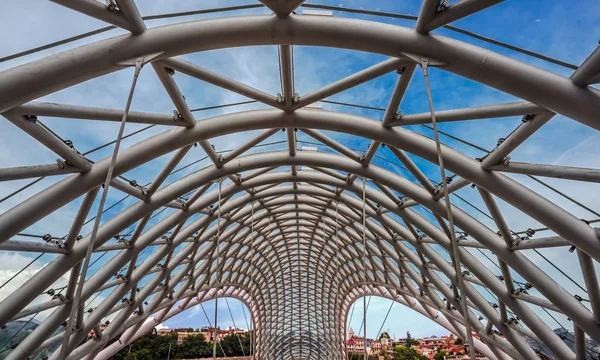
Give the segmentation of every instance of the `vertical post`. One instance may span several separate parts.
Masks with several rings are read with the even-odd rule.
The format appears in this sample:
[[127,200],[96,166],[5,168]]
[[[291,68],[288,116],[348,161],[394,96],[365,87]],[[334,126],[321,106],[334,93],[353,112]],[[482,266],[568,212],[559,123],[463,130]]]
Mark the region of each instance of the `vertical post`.
[[576,325],[574,325],[574,333],[576,349],[576,355],[575,359],[578,360],[585,360],[586,358],[586,349],[585,334],[581,328]]
[[362,233],[363,241],[363,297],[363,323],[364,345],[364,360],[367,360],[368,357],[367,352],[367,331],[366,320],[367,310],[366,295],[367,285],[366,252],[366,178],[363,177],[363,200],[362,217],[363,225]]
[[[251,242],[250,246],[251,250],[251,260],[253,264],[254,262],[254,257],[255,259],[254,252],[254,200],[251,204]],[[254,347],[254,324],[252,315],[250,321],[252,330],[250,333],[250,355],[251,359],[254,353],[253,349]]]
[[218,336],[218,331],[219,331],[217,326],[218,322],[218,295],[220,279],[219,278],[219,262],[220,252],[219,245],[221,228],[220,230],[221,210],[222,182],[222,179],[219,179],[218,196],[217,232],[216,245],[216,280],[215,302],[214,315],[214,320],[213,359],[214,360],[216,359],[217,346]]

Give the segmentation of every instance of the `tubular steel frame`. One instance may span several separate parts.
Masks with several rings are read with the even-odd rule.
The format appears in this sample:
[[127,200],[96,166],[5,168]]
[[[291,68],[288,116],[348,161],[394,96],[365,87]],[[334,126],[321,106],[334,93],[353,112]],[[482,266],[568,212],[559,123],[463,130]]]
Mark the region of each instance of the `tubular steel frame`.
[[[600,170],[510,162],[508,155],[558,112],[599,131],[600,91],[587,85],[600,81],[600,53],[597,49],[569,79],[481,48],[428,32],[496,4],[499,0],[465,0],[446,8],[436,0],[425,0],[414,29],[352,19],[292,14],[302,0],[261,0],[275,15],[222,18],[147,29],[133,0],[115,0],[106,6],[92,0],[54,2],[130,31],[132,35],[123,35],[38,60],[0,73],[0,112],[8,120],[61,157],[59,164],[0,169],[0,181],[64,174],[73,174],[0,215],[0,250],[57,253],[57,257],[0,303],[0,325],[51,308],[52,314],[8,354],[7,360],[25,359],[43,349],[62,343],[50,359],[106,359],[164,320],[212,298],[235,297],[248,306],[255,329],[253,351],[257,359],[345,359],[346,320],[353,301],[367,295],[382,296],[409,307],[465,339],[469,328],[480,337],[472,339],[477,350],[492,359],[538,359],[522,335],[544,344],[560,359],[585,358],[585,335],[600,341],[600,292],[594,263],[600,260],[599,231],[501,172],[510,172],[600,183]],[[176,116],[135,112],[127,113],[127,122],[168,125],[174,128],[119,152],[110,185],[140,200],[102,224],[94,235],[78,236],[111,164],[111,156],[93,164],[35,120],[43,116],[120,122],[125,111],[35,102],[39,97],[135,64],[150,63],[176,108]],[[398,109],[417,67],[425,63],[520,97],[522,102],[435,112],[437,122],[468,120],[508,116],[525,116],[526,122],[480,162],[448,147],[436,148],[435,141],[403,128],[407,125],[432,123],[432,114],[401,114]],[[229,47],[275,45],[279,47],[282,94],[268,94],[177,58],[181,54]],[[294,89],[293,45],[340,47],[386,55],[392,58],[307,95],[297,95]],[[171,74],[176,70],[268,105],[275,109],[242,112],[196,121]],[[397,69],[400,75],[382,120],[348,114],[310,109],[306,106]],[[591,306],[585,306],[520,252],[524,249],[575,245]],[[446,191],[450,193],[470,184],[477,188],[498,229],[498,234],[452,203],[447,212],[441,189],[428,180],[407,152],[437,165],[440,155],[445,168],[457,176]],[[84,199],[62,246],[28,243],[14,239],[20,232],[83,195]],[[557,233],[555,237],[517,242],[494,198],[503,200]],[[578,349],[574,353],[527,304],[561,313],[573,320]],[[147,187],[138,189],[117,177],[165,154],[173,154],[165,167]],[[214,164],[164,186],[164,181],[197,142]],[[418,181],[419,185],[398,174],[370,164],[379,147],[385,144]],[[263,131],[223,157],[210,145],[210,138],[251,130]],[[75,292],[79,273],[89,245],[93,253],[112,251],[113,256]],[[287,129],[288,151],[241,155],[281,129]],[[363,156],[320,132],[324,130],[360,136],[373,141]],[[70,270],[71,278],[65,295],[44,303],[31,304],[37,296]],[[298,151],[296,129],[316,139],[340,154]],[[501,280],[466,248],[486,248],[496,256],[503,275]],[[514,286],[511,273],[518,273],[544,297],[533,296]],[[110,289],[110,294],[86,317],[83,307],[96,293]],[[457,228],[473,238],[452,240],[446,220],[450,213]],[[111,238],[134,224],[136,228],[128,242],[108,243]],[[167,206],[176,210],[153,226],[147,226],[151,216]],[[420,205],[433,213],[439,222],[434,224],[413,209]],[[495,307],[474,287],[485,287],[498,301]],[[149,258],[136,265],[137,257],[150,246],[155,246]],[[111,314],[117,315],[103,332],[98,324]],[[223,178],[222,192],[208,188]],[[440,245],[451,257],[442,256],[432,245]],[[356,179],[373,182],[373,186],[363,187]],[[67,331],[60,327],[66,322],[75,324]],[[202,216],[189,223],[185,222],[196,213]],[[136,287],[143,278],[149,279],[142,288]],[[82,343],[92,330],[95,338]]]

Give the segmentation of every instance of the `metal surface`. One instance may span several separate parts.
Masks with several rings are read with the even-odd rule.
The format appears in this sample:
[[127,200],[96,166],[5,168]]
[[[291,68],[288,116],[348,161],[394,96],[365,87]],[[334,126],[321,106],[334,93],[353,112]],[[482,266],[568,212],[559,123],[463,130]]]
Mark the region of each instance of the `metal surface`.
[[[275,15],[210,19],[148,29],[133,0],[119,0],[106,6],[95,1],[55,2],[132,32],[124,35],[83,46],[0,73],[0,110],[5,118],[61,158],[56,165],[23,166],[0,169],[0,181],[72,174],[0,214],[0,250],[55,254],[55,258],[0,302],[0,324],[50,310],[50,315],[8,353],[7,360],[25,359],[62,343],[49,359],[107,359],[156,325],[209,299],[235,297],[249,307],[253,329],[251,350],[256,359],[345,359],[346,324],[351,307],[358,298],[374,295],[388,298],[416,311],[466,340],[489,359],[534,359],[538,357],[522,335],[544,344],[557,359],[585,359],[587,336],[600,342],[600,290],[595,263],[600,260],[599,230],[529,188],[502,174],[506,172],[599,183],[598,169],[513,162],[507,157],[558,113],[587,125],[590,132],[600,129],[600,91],[589,86],[598,76],[597,49],[570,79],[463,42],[427,33],[499,2],[494,0],[464,0],[443,10],[437,1],[425,0],[414,29],[355,19],[292,14],[302,0],[262,0]],[[32,101],[41,97],[124,68],[137,58],[149,60],[176,111],[175,116],[140,112],[126,111]],[[435,112],[427,78],[431,113],[405,115],[398,111],[418,65],[426,70],[438,63],[442,69],[524,99],[518,102]],[[167,125],[170,129],[93,163],[36,120],[42,116],[81,119]],[[215,49],[262,45],[278,46],[281,94],[270,94],[203,68],[176,56]],[[294,84],[294,46],[304,45],[335,47],[387,55],[389,59],[308,94],[296,94]],[[526,115],[524,123],[480,161],[441,143],[436,123]],[[179,89],[175,70],[257,101],[273,109],[231,113],[197,121]],[[399,74],[382,118],[372,119],[347,113],[311,109],[306,106],[396,70]],[[572,294],[527,255],[525,251],[573,245],[587,303]],[[22,240],[23,232],[83,196],[65,238],[46,238],[47,243]],[[104,190],[94,228],[91,234],[79,234],[104,181],[136,200],[100,222],[108,185]],[[521,239],[509,226],[499,199],[557,234],[543,238]],[[477,189],[494,228],[460,207],[454,196],[469,183]],[[573,321],[576,351],[565,344],[536,309],[562,314]],[[168,179],[198,143],[213,164],[174,179]],[[145,187],[117,177],[145,167],[165,154],[169,158]],[[258,130],[226,154],[212,147],[211,138]],[[70,271],[66,297],[38,302],[38,295]],[[407,172],[394,172],[373,162],[385,144]],[[355,150],[323,132],[359,136],[372,144],[363,152]],[[284,129],[287,147],[258,153],[258,145]],[[299,147],[301,132],[318,141],[327,151],[312,151]],[[91,255],[108,253],[107,262],[85,279]],[[403,127],[430,123],[434,125],[435,141]],[[440,169],[441,184],[428,178],[421,162]],[[102,293],[101,301],[87,314],[82,305]],[[495,259],[476,257],[479,249],[492,253]],[[98,326],[110,316],[112,320],[102,332]],[[524,280],[536,294],[522,291]],[[490,268],[489,261],[498,267],[501,277]],[[362,319],[366,336],[366,302]],[[168,207],[167,215],[150,221]]]

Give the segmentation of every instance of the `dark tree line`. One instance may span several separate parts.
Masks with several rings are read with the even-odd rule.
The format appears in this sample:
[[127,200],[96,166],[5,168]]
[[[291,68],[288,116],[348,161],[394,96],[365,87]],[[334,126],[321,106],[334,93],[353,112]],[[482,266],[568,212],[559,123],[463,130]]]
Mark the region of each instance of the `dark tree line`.
[[[173,333],[166,335],[158,335],[154,332],[141,337],[130,345],[125,347],[111,358],[114,360],[165,360],[168,356],[171,359],[191,359],[207,357],[212,357],[213,347],[213,343],[209,341],[201,334],[187,336],[179,345],[177,341],[177,334]],[[248,355],[250,350],[250,333],[248,332],[238,337],[237,335],[228,335],[223,338],[217,346],[217,357],[226,357]],[[240,346],[240,340],[243,350]]]

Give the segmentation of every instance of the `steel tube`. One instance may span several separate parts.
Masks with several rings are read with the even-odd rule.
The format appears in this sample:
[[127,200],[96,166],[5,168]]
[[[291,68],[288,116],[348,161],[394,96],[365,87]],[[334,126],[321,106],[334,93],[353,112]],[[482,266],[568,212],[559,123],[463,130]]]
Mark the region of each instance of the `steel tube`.
[[124,15],[117,11],[110,10],[107,6],[97,1],[91,0],[83,0],[74,2],[67,0],[50,0],[56,3],[89,16],[116,26],[130,31],[133,33],[138,30]]
[[[43,59],[0,74],[0,83],[4,85],[0,90],[0,112],[60,89],[121,68],[116,62],[134,58],[142,53],[153,54],[163,51],[167,57],[193,51],[247,45],[266,45],[274,42],[289,44],[344,47],[394,56],[400,50],[447,62],[444,68],[461,76],[473,79],[572,118],[596,129],[600,128],[595,119],[599,107],[600,90],[573,87],[571,80],[474,46],[437,36],[414,37],[414,31],[396,26],[360,20],[310,16],[282,19],[266,16],[248,16],[242,25],[234,19],[213,19],[146,30],[144,37],[119,37],[68,51],[56,57]],[[107,60],[108,49],[120,59]],[[277,28],[277,37],[272,37],[272,28]],[[249,35],[242,37],[237,36],[241,31]],[[64,61],[65,56],[73,61]]]
[[576,355],[575,359],[578,360],[583,360],[587,358],[586,349],[587,351],[587,346],[585,336],[585,334],[579,327],[575,326],[574,329],[574,341],[576,349]]
[[[535,104],[530,103],[526,101],[517,102],[494,105],[489,105],[462,109],[435,111],[436,122],[446,122],[474,120],[515,116],[521,116],[531,114],[538,114],[547,110]],[[403,115],[400,119],[391,121],[389,126],[397,126],[423,124],[427,124],[431,123],[431,115],[428,111],[427,113],[411,114]]]
[[207,82],[222,88],[239,94],[263,103],[277,108],[281,108],[281,105],[277,103],[276,97],[249,86],[193,64],[181,59],[173,57],[162,61],[162,64],[180,72]]
[[[52,117],[77,119],[96,120],[120,122],[123,116],[123,110],[99,108],[82,106],[59,104],[33,101],[19,106],[13,109],[16,114],[25,115],[31,115]],[[174,121],[172,115],[167,115],[132,111],[128,113],[128,123],[137,123],[161,125],[176,126],[184,126],[185,124],[181,122]]]
[[478,188],[480,194],[497,227],[508,248],[512,248],[513,244],[513,236],[493,196],[486,191]]
[[159,173],[157,176],[147,188],[147,196],[151,197],[169,175],[175,168],[192,147],[192,145],[188,145],[175,152],[171,158]]
[[343,145],[318,131],[311,129],[305,128],[299,129],[308,135],[330,147],[333,149],[358,162],[362,162],[360,161],[361,156],[349,149]]
[[7,112],[2,114],[4,117],[15,125],[52,151],[67,161],[67,163],[77,168],[82,172],[87,172],[91,169],[91,164],[75,150],[68,146],[62,141],[42,127],[34,120],[28,120],[23,116],[14,114],[11,112]]
[[489,167],[489,170],[530,175],[534,175],[547,177],[596,183],[600,182],[600,170],[587,168],[553,165],[541,164],[535,164],[520,162],[511,162],[506,165],[501,164]]
[[294,89],[293,58],[292,47],[289,45],[279,45],[279,55],[280,73],[282,94],[284,102],[286,108],[291,108],[294,99]]
[[[300,97],[298,103],[293,106],[294,110],[300,108],[326,98],[384,75],[390,72],[400,68],[408,62],[406,59],[391,58],[337,81],[311,93]],[[407,68],[411,66],[408,64]]]
[[598,282],[598,278],[596,272],[594,261],[585,253],[583,251],[577,250],[577,253],[581,268],[589,299],[595,320],[600,323],[600,286]]
[[269,129],[263,131],[255,136],[225,155],[222,160],[222,165],[234,159],[245,152],[252,148],[256,145],[270,137],[279,131],[278,129]]
[[0,169],[0,181],[7,181],[32,178],[35,177],[41,177],[76,173],[82,171],[78,168],[67,164],[62,168],[57,164],[49,164],[47,165],[38,165],[7,168]]
[[147,29],[140,14],[134,1],[135,0],[116,0],[120,11],[125,17],[129,22],[132,34],[138,35],[142,33]]
[[397,114],[402,115],[398,111],[399,107],[414,73],[417,64],[408,64],[402,68],[402,72],[399,77],[397,81],[391,97],[382,120],[382,125],[385,127],[389,127],[393,122],[396,118]]
[[533,134],[551,119],[555,114],[551,112],[545,112],[547,113],[536,114],[529,120],[519,127],[483,160],[481,166],[485,169],[487,169],[502,162],[505,157],[507,156]]
[[[335,165],[341,167],[341,170],[349,170],[353,171],[357,170],[357,169],[353,167],[353,166],[342,161],[337,159],[337,157],[334,157],[330,159],[333,162],[339,162],[341,161],[342,165]],[[318,153],[315,157],[317,158],[314,163],[317,166],[331,166],[328,161],[324,161],[324,156]],[[301,159],[291,162],[294,164],[298,164],[311,163],[311,161],[307,161],[307,156],[306,156]],[[285,163],[289,161],[287,160],[276,160],[278,161],[282,161],[278,163]],[[391,185],[387,185],[391,183],[393,181],[389,180],[391,181],[387,181],[386,185],[386,186],[393,186]],[[395,190],[400,190],[401,188],[396,187],[399,185],[394,185],[395,186]],[[463,170],[466,174],[467,173],[469,172],[464,170],[466,168],[468,168],[463,166]],[[376,174],[379,170],[376,169],[373,170]],[[357,123],[359,127],[360,127],[360,123]],[[309,155],[314,156],[314,153]],[[362,132],[365,129],[361,129]],[[398,134],[394,134],[395,137]],[[230,171],[234,169],[231,169],[227,171]],[[394,179],[395,182],[398,179]],[[417,190],[411,190],[414,192]],[[401,140],[405,140],[407,139],[403,139]],[[354,127],[354,122],[353,125]],[[318,158],[323,158],[321,159]]]
[[432,194],[435,194],[436,189],[426,176],[424,174],[405,152],[401,150],[391,146],[389,146],[390,151],[402,162],[407,169],[421,184],[426,190]]
[[0,245],[0,250],[10,251],[27,252],[51,253],[60,254],[66,254],[67,250],[57,245],[49,244],[38,242],[19,240],[10,240],[1,244]]
[[464,0],[452,5],[444,10],[436,13],[430,21],[425,25],[424,30],[428,32],[475,13],[483,10],[487,8],[503,1],[504,0]]
[[423,34],[428,34],[427,26],[432,20],[435,16],[438,11],[439,2],[435,0],[424,0],[422,4],[418,18],[415,27],[416,32]]
[[574,84],[578,86],[585,87],[591,84],[595,81],[598,81],[598,76],[600,73],[600,47],[597,47],[594,51],[584,62],[571,76],[571,80]]

